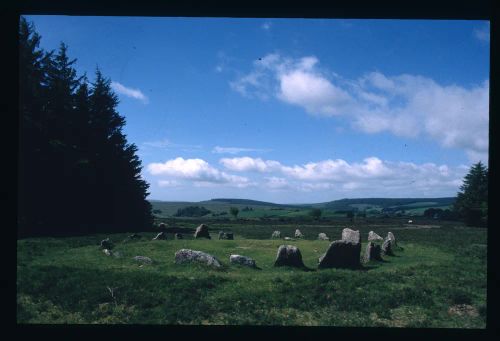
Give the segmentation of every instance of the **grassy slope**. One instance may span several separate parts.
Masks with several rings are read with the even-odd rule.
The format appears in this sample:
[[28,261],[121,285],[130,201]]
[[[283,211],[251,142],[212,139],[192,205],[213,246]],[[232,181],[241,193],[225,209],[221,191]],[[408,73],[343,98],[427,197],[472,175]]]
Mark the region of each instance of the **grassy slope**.
[[[212,232],[213,240],[185,240],[149,241],[153,234],[142,233],[146,237],[142,241],[123,243],[126,234],[110,236],[117,244],[115,250],[122,252],[123,258],[106,257],[97,246],[103,235],[75,238],[56,239],[50,238],[18,240],[17,285],[18,323],[125,323],[210,324],[380,326],[439,327],[485,327],[484,307],[486,300],[486,230],[449,226],[432,229],[404,229],[400,226],[360,226],[365,242],[367,233],[371,228],[383,236],[390,230],[394,232],[404,249],[383,263],[368,264],[364,271],[332,269],[306,272],[289,268],[276,268],[272,267],[277,247],[284,242],[267,239],[276,226],[231,226],[236,235],[234,241],[215,241],[217,231],[229,226],[214,226]],[[342,226],[336,226],[299,226],[308,240],[287,242],[300,247],[306,266],[315,269],[318,256],[327,249],[328,242],[314,240],[318,232],[325,232],[334,239],[340,237]],[[212,270],[199,266],[174,264],[174,252],[181,248],[189,248],[206,251],[218,257],[225,266],[223,270]],[[228,258],[231,253],[243,254],[255,258],[262,271],[229,266]],[[469,303],[482,313],[476,317],[449,315],[448,310],[453,304]],[[152,265],[139,266],[131,258],[136,255],[148,256],[157,261]],[[283,225],[278,228],[286,235],[291,235],[297,225]],[[113,297],[107,287],[114,288]]]

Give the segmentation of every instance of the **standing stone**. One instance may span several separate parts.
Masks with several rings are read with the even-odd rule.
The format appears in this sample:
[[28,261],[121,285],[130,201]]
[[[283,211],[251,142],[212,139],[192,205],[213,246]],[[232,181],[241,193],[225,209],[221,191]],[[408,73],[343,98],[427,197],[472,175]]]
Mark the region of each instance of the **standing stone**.
[[368,241],[376,242],[379,241],[383,241],[384,239],[373,231],[370,231],[368,235]]
[[325,254],[319,258],[319,268],[356,268],[360,266],[361,240],[359,231],[355,231],[347,228],[342,231],[342,240],[333,241],[329,246]]
[[225,233],[223,231],[219,231],[218,238],[219,240],[223,239],[226,239]]
[[348,241],[355,244],[361,243],[361,238],[359,230],[355,231],[351,229],[347,228],[344,228],[342,232],[342,240]]
[[178,264],[193,262],[195,262],[218,268],[222,266],[219,260],[213,256],[205,252],[187,249],[181,249],[175,253],[175,263]]
[[183,239],[183,235],[180,233],[175,233],[175,239]]
[[392,248],[392,242],[390,238],[388,236],[384,241],[382,245],[382,252],[384,255],[393,256],[394,254]]
[[279,238],[277,239],[281,238],[281,234],[279,230],[278,232],[277,230],[273,232],[271,237],[272,239],[275,238]]
[[234,254],[230,255],[230,263],[235,264],[237,264],[254,268],[256,267],[255,259],[254,261],[252,258]]
[[234,240],[234,234],[232,233],[227,233],[225,234],[226,238],[226,239],[230,240]]
[[165,232],[161,232],[157,234],[152,240],[166,240],[167,238],[166,234]]
[[281,245],[278,249],[276,258],[274,266],[290,266],[302,268],[305,267],[302,258],[300,251],[296,246],[288,245]]
[[296,229],[295,234],[295,238],[302,238],[303,236],[303,235],[299,229]]
[[166,224],[165,223],[161,223],[158,225],[159,229],[166,229]]
[[388,234],[386,238],[390,239],[392,244],[394,244],[390,246],[397,246],[396,238],[395,237],[393,233],[392,232],[388,232]]
[[103,249],[107,249],[109,250],[113,248],[113,243],[109,240],[111,239],[107,238],[103,240],[102,240],[100,244],[100,247]]
[[324,233],[319,233],[318,238],[320,240],[329,240],[329,237]]
[[383,260],[381,256],[381,246],[370,241],[367,245],[365,254],[364,259],[365,262],[368,262],[372,260],[382,261]]
[[147,264],[151,264],[153,262],[151,258],[143,256],[137,256],[133,257],[133,259],[139,262],[145,263]]
[[211,239],[210,235],[209,234],[208,226],[204,224],[200,224],[196,229],[194,236],[194,238],[206,238]]

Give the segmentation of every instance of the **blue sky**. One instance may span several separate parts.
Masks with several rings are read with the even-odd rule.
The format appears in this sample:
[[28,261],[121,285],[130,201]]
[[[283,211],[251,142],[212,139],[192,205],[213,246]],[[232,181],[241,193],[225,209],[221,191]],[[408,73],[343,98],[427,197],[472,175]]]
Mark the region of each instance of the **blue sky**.
[[69,46],[69,56],[77,59],[76,70],[92,79],[96,64],[111,81],[120,99],[118,110],[128,120],[124,130],[129,142],[137,144],[144,169],[142,175],[150,184],[150,199],[198,201],[221,197],[246,198],[284,203],[302,203],[361,197],[430,197],[455,195],[469,166],[480,159],[487,164],[488,140],[489,63],[489,25],[487,21],[402,20],[271,19],[104,17],[27,16],[42,36],[41,47],[47,50],[57,49],[61,40]]

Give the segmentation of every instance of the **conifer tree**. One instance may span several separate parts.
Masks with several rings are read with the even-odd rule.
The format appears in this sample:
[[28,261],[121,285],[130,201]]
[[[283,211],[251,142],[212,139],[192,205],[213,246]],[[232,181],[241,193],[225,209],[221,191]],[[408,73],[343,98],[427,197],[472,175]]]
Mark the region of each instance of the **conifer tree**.
[[480,161],[472,166],[469,172],[465,177],[459,193],[457,195],[457,199],[454,205],[454,209],[466,223],[467,225],[474,226],[483,226],[487,224],[488,208],[488,170]]
[[129,144],[122,130],[126,121],[117,111],[118,99],[110,87],[110,83],[97,68],[95,80],[90,87],[86,76],[78,77],[74,65],[77,59],[69,60],[67,46],[62,42],[56,54],[46,52],[39,48],[40,36],[36,33],[32,24],[21,18],[19,33],[20,58],[19,73],[20,81],[19,184],[18,188],[19,198],[18,231],[20,236],[40,235],[75,234],[98,232],[131,231],[150,228],[152,222],[151,205],[146,199],[149,185],[140,177],[141,163],[136,154],[138,148],[133,144]]

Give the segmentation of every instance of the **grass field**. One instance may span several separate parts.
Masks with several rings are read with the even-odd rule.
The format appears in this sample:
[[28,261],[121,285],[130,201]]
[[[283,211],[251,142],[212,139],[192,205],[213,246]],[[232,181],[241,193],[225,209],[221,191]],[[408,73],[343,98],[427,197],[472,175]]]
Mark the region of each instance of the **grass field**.
[[[297,225],[210,225],[212,240],[173,240],[170,233],[167,241],[151,241],[154,233],[142,233],[142,240],[125,242],[127,234],[115,234],[109,236],[115,243],[114,251],[121,253],[121,257],[107,256],[99,249],[99,241],[109,235],[63,238],[36,238],[19,240],[17,246],[17,323],[70,323],[197,324],[262,325],[297,325],[486,328],[486,230],[455,225],[411,226],[389,224],[355,226],[362,232],[364,253],[368,231],[373,230],[383,236],[392,230],[403,249],[385,261],[366,264],[362,270],[325,269],[317,271],[317,259],[326,249],[330,242],[315,240],[318,232],[325,232],[332,239],[340,239],[342,226],[334,224],[299,225],[306,239],[286,243],[298,246],[310,271],[288,268],[274,268],[273,264],[278,246],[286,242],[269,238],[274,228],[291,237]],[[174,264],[174,253],[182,247],[211,253],[224,264],[220,271],[198,265]],[[249,256],[255,259],[261,270],[249,269],[229,264],[229,255],[234,253]],[[217,240],[217,232],[222,229],[235,232],[235,240]],[[137,255],[152,257],[154,264],[141,266],[131,258]],[[185,228],[195,228],[200,222],[185,223]]]

